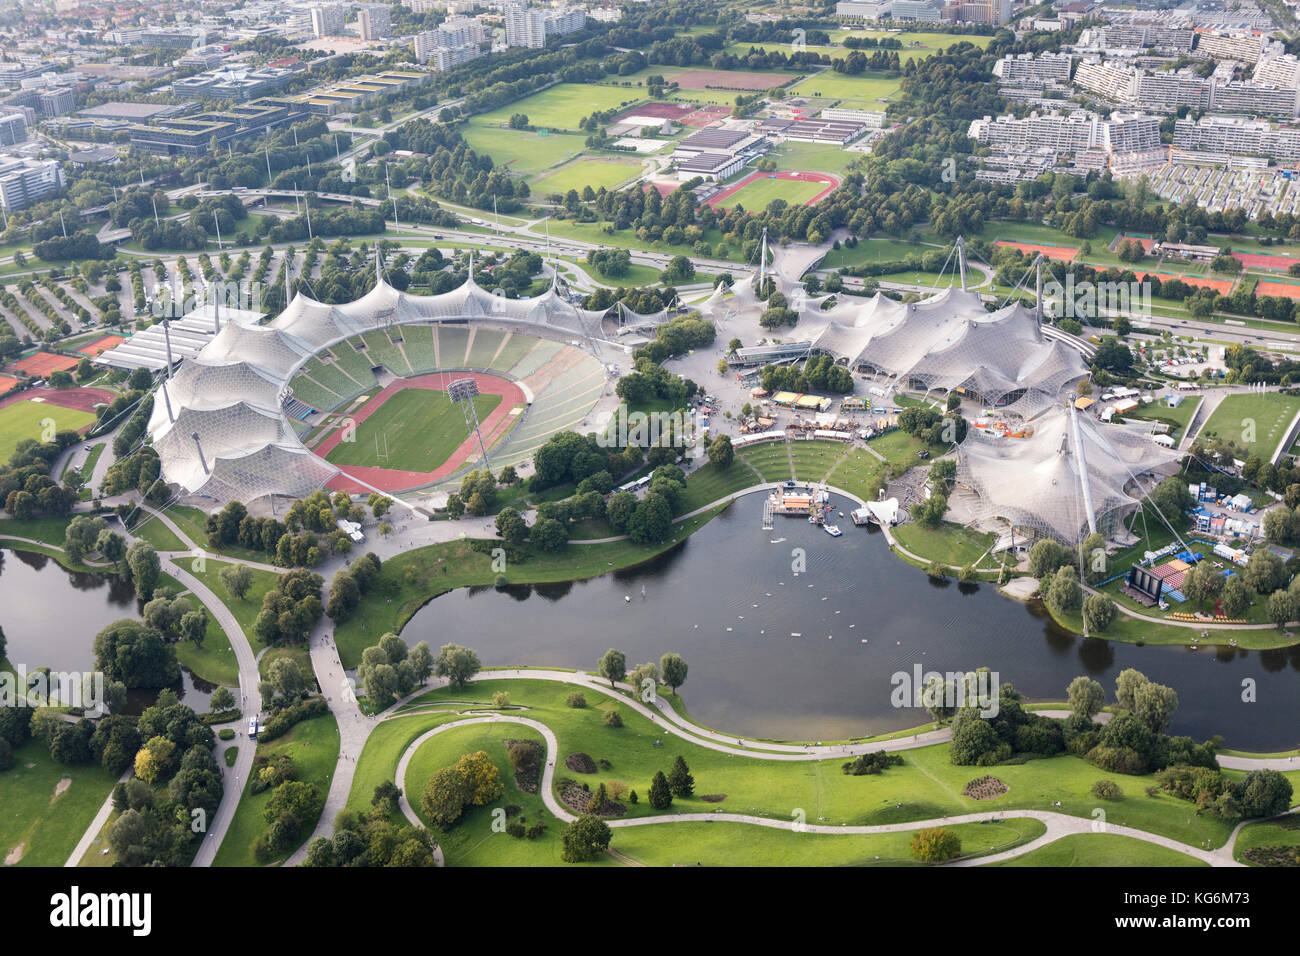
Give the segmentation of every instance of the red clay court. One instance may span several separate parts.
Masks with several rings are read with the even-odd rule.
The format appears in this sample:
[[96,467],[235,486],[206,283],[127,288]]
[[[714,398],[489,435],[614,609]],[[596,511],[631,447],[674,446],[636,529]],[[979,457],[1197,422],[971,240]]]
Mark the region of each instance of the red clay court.
[[1256,296],[1266,296],[1283,297],[1291,299],[1300,299],[1300,285],[1291,283],[1263,280],[1258,283],[1255,290]]
[[20,384],[20,380],[8,376],[0,375],[0,395],[5,394]]
[[794,78],[794,74],[747,72],[711,70],[689,70],[673,78],[677,82],[680,89],[689,90],[715,89],[759,92],[785,85]]
[[[409,388],[443,391],[452,378],[474,377],[481,393],[501,396],[501,402],[480,424],[484,440],[489,448],[512,427],[519,417],[511,414],[515,407],[527,404],[524,392],[516,384],[495,376],[457,372],[453,376],[449,373],[436,373],[395,381],[369,400],[358,410],[350,416],[358,425],[373,414],[396,393]],[[428,485],[457,471],[466,460],[479,452],[478,439],[470,434],[436,470],[426,473],[367,466],[337,466],[343,471],[328,483],[328,488],[364,494],[374,489],[394,493]],[[323,460],[341,441],[342,433],[337,428],[311,450]]]
[[1141,272],[1135,274],[1140,282],[1150,276],[1155,276],[1163,283],[1173,279],[1179,280],[1188,286],[1210,288],[1221,294],[1226,295],[1231,291],[1233,280],[1226,280],[1212,279],[1199,276],[1159,272],[1153,273]]
[[1243,252],[1235,251],[1231,254],[1247,269],[1258,269],[1272,271],[1285,271],[1293,264],[1300,262],[1300,258],[1254,252]]
[[676,121],[696,111],[696,107],[688,104],[680,104],[665,102],[649,102],[629,109],[618,115],[618,121],[630,116],[643,116]]
[[683,117],[681,124],[696,128],[702,128],[730,116],[732,108],[718,105],[706,105]]
[[755,172],[741,181],[730,186],[706,201],[709,206],[716,209],[725,200],[753,182],[764,179],[773,179],[798,182],[825,183],[825,188],[804,202],[803,205],[812,205],[831,193],[841,184],[839,178],[830,174],[809,172]]
[[126,341],[126,337],[117,335],[106,335],[101,338],[87,344],[78,350],[82,354],[91,357],[95,357],[104,352]]
[[44,377],[53,371],[74,369],[77,365],[79,360],[71,357],[58,355],[42,351],[38,351],[32,355],[15,362],[9,368],[21,371],[33,377]]
[[58,390],[46,388],[31,389],[0,399],[0,408],[22,401],[38,398],[48,404],[88,412],[95,412],[96,406],[111,403],[116,396],[107,390],[96,388],[75,387]]
[[1026,254],[1041,253],[1045,258],[1068,262],[1073,260],[1078,252],[1078,248],[1074,247],[1029,243],[1005,240],[997,240],[995,244],[1002,247],[1015,248]]

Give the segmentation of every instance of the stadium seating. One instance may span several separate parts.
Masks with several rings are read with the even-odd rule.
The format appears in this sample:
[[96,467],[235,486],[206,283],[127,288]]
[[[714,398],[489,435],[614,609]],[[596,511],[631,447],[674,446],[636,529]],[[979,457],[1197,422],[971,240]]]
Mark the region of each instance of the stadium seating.
[[403,328],[404,337],[403,348],[409,363],[416,374],[430,372],[437,368],[437,356],[434,341],[436,327],[429,325],[408,325]]
[[461,368],[466,367],[465,360],[468,349],[469,331],[467,327],[456,325],[444,325],[439,328],[438,337],[438,356],[441,367],[446,368]]
[[473,332],[473,337],[470,343],[469,353],[466,362],[466,366],[473,369],[487,369],[505,337],[504,332],[483,328],[475,328]]
[[397,377],[409,377],[412,373],[411,368],[400,348],[392,342],[385,330],[376,330],[361,334],[361,339],[366,344],[372,365],[383,365]]
[[538,340],[530,336],[517,334],[510,334],[504,345],[493,359],[490,369],[506,373],[538,345]]

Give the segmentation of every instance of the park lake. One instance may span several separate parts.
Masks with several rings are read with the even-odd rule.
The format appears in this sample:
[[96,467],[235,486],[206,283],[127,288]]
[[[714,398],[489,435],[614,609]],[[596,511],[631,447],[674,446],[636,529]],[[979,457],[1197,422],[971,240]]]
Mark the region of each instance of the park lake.
[[[12,665],[24,664],[29,672],[45,665],[55,672],[86,672],[94,670],[94,637],[101,629],[119,618],[140,618],[141,606],[130,583],[115,575],[69,571],[43,554],[0,549],[0,606],[4,611],[3,627],[7,642],[7,657]],[[199,713],[208,711],[208,699],[216,686],[200,680],[182,666],[182,685],[174,688],[181,700]],[[139,713],[156,699],[157,691],[138,690],[128,693],[128,713]]]
[[[476,649],[485,666],[527,665],[594,670],[597,658],[612,646],[626,652],[628,669],[672,650],[683,655],[691,669],[683,692],[693,718],[723,732],[796,740],[838,739],[899,730],[928,722],[925,711],[891,705],[894,674],[965,671],[988,666],[1032,701],[1062,701],[1070,679],[1084,673],[1102,682],[1112,703],[1115,676],[1129,666],[1177,690],[1181,704],[1170,732],[1205,739],[1219,733],[1229,748],[1263,751],[1285,750],[1300,744],[1300,647],[1264,652],[1225,647],[1141,646],[1079,637],[1055,624],[1040,605],[1015,603],[991,586],[938,582],[892,555],[882,533],[843,522],[844,537],[832,538],[801,518],[778,518],[773,531],[761,530],[761,497],[751,494],[668,553],[638,568],[568,585],[461,589],[436,598],[419,611],[402,631],[407,644],[456,642]],[[1263,707],[1243,701],[1243,682],[1249,678]],[[804,568],[795,573],[802,549]]]

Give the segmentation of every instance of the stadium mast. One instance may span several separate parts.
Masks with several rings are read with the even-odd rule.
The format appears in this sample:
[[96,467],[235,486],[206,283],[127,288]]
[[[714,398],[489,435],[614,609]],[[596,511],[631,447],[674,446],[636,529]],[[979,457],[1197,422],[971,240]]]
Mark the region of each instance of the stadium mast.
[[1081,432],[1075,404],[1071,401],[1068,406],[1069,410],[1073,449],[1076,459],[1075,464],[1078,472],[1082,496],[1090,533],[1097,533],[1097,523],[1091,495],[1087,463],[1084,451]]
[[958,256],[958,264],[960,279],[960,286],[962,293],[967,292],[966,262],[963,237],[959,235],[956,240],[956,249]]
[[1037,324],[1041,327],[1043,319],[1043,273],[1044,259],[1040,252],[1036,257],[1034,265],[1036,269],[1036,281],[1035,314]]

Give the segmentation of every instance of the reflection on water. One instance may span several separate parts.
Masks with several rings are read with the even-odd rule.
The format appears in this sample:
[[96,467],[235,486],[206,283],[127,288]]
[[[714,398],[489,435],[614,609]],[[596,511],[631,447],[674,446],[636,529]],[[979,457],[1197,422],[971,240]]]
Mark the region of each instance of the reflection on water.
[[[131,584],[120,576],[69,571],[46,555],[31,552],[0,550],[0,624],[7,641],[7,656],[12,665],[24,664],[29,672],[43,665],[62,672],[94,670],[94,635],[111,622],[124,617],[139,619],[143,610]],[[183,701],[200,714],[208,710],[208,700],[216,685],[206,683],[182,666],[182,684],[174,689]],[[157,690],[137,690],[129,693],[127,713],[138,713],[154,701]]]
[[[526,664],[594,669],[597,658],[611,646],[627,652],[629,668],[671,650],[683,654],[691,670],[684,691],[693,716],[708,725],[750,735],[804,739],[833,738],[899,729],[923,722],[924,713],[890,707],[891,675],[921,665],[924,671],[960,671],[987,665],[1033,700],[1063,700],[1067,683],[1083,672],[1101,681],[1112,699],[1117,672],[1131,666],[1178,690],[1181,704],[1172,731],[1203,738],[1222,733],[1228,746],[1262,750],[1287,749],[1300,744],[1300,648],[1261,652],[1230,648],[1141,647],[1082,638],[1057,626],[1041,606],[1006,600],[992,586],[937,582],[891,555],[882,534],[846,524],[844,537],[834,538],[796,518],[779,519],[774,532],[761,531],[761,497],[749,496],[667,554],[641,567],[570,585],[463,589],[438,597],[415,615],[402,634],[410,645],[426,639],[433,648],[450,641],[473,646],[486,665]],[[1241,701],[1244,679],[1256,681],[1258,704]],[[803,549],[807,571],[795,574],[796,549]]]

